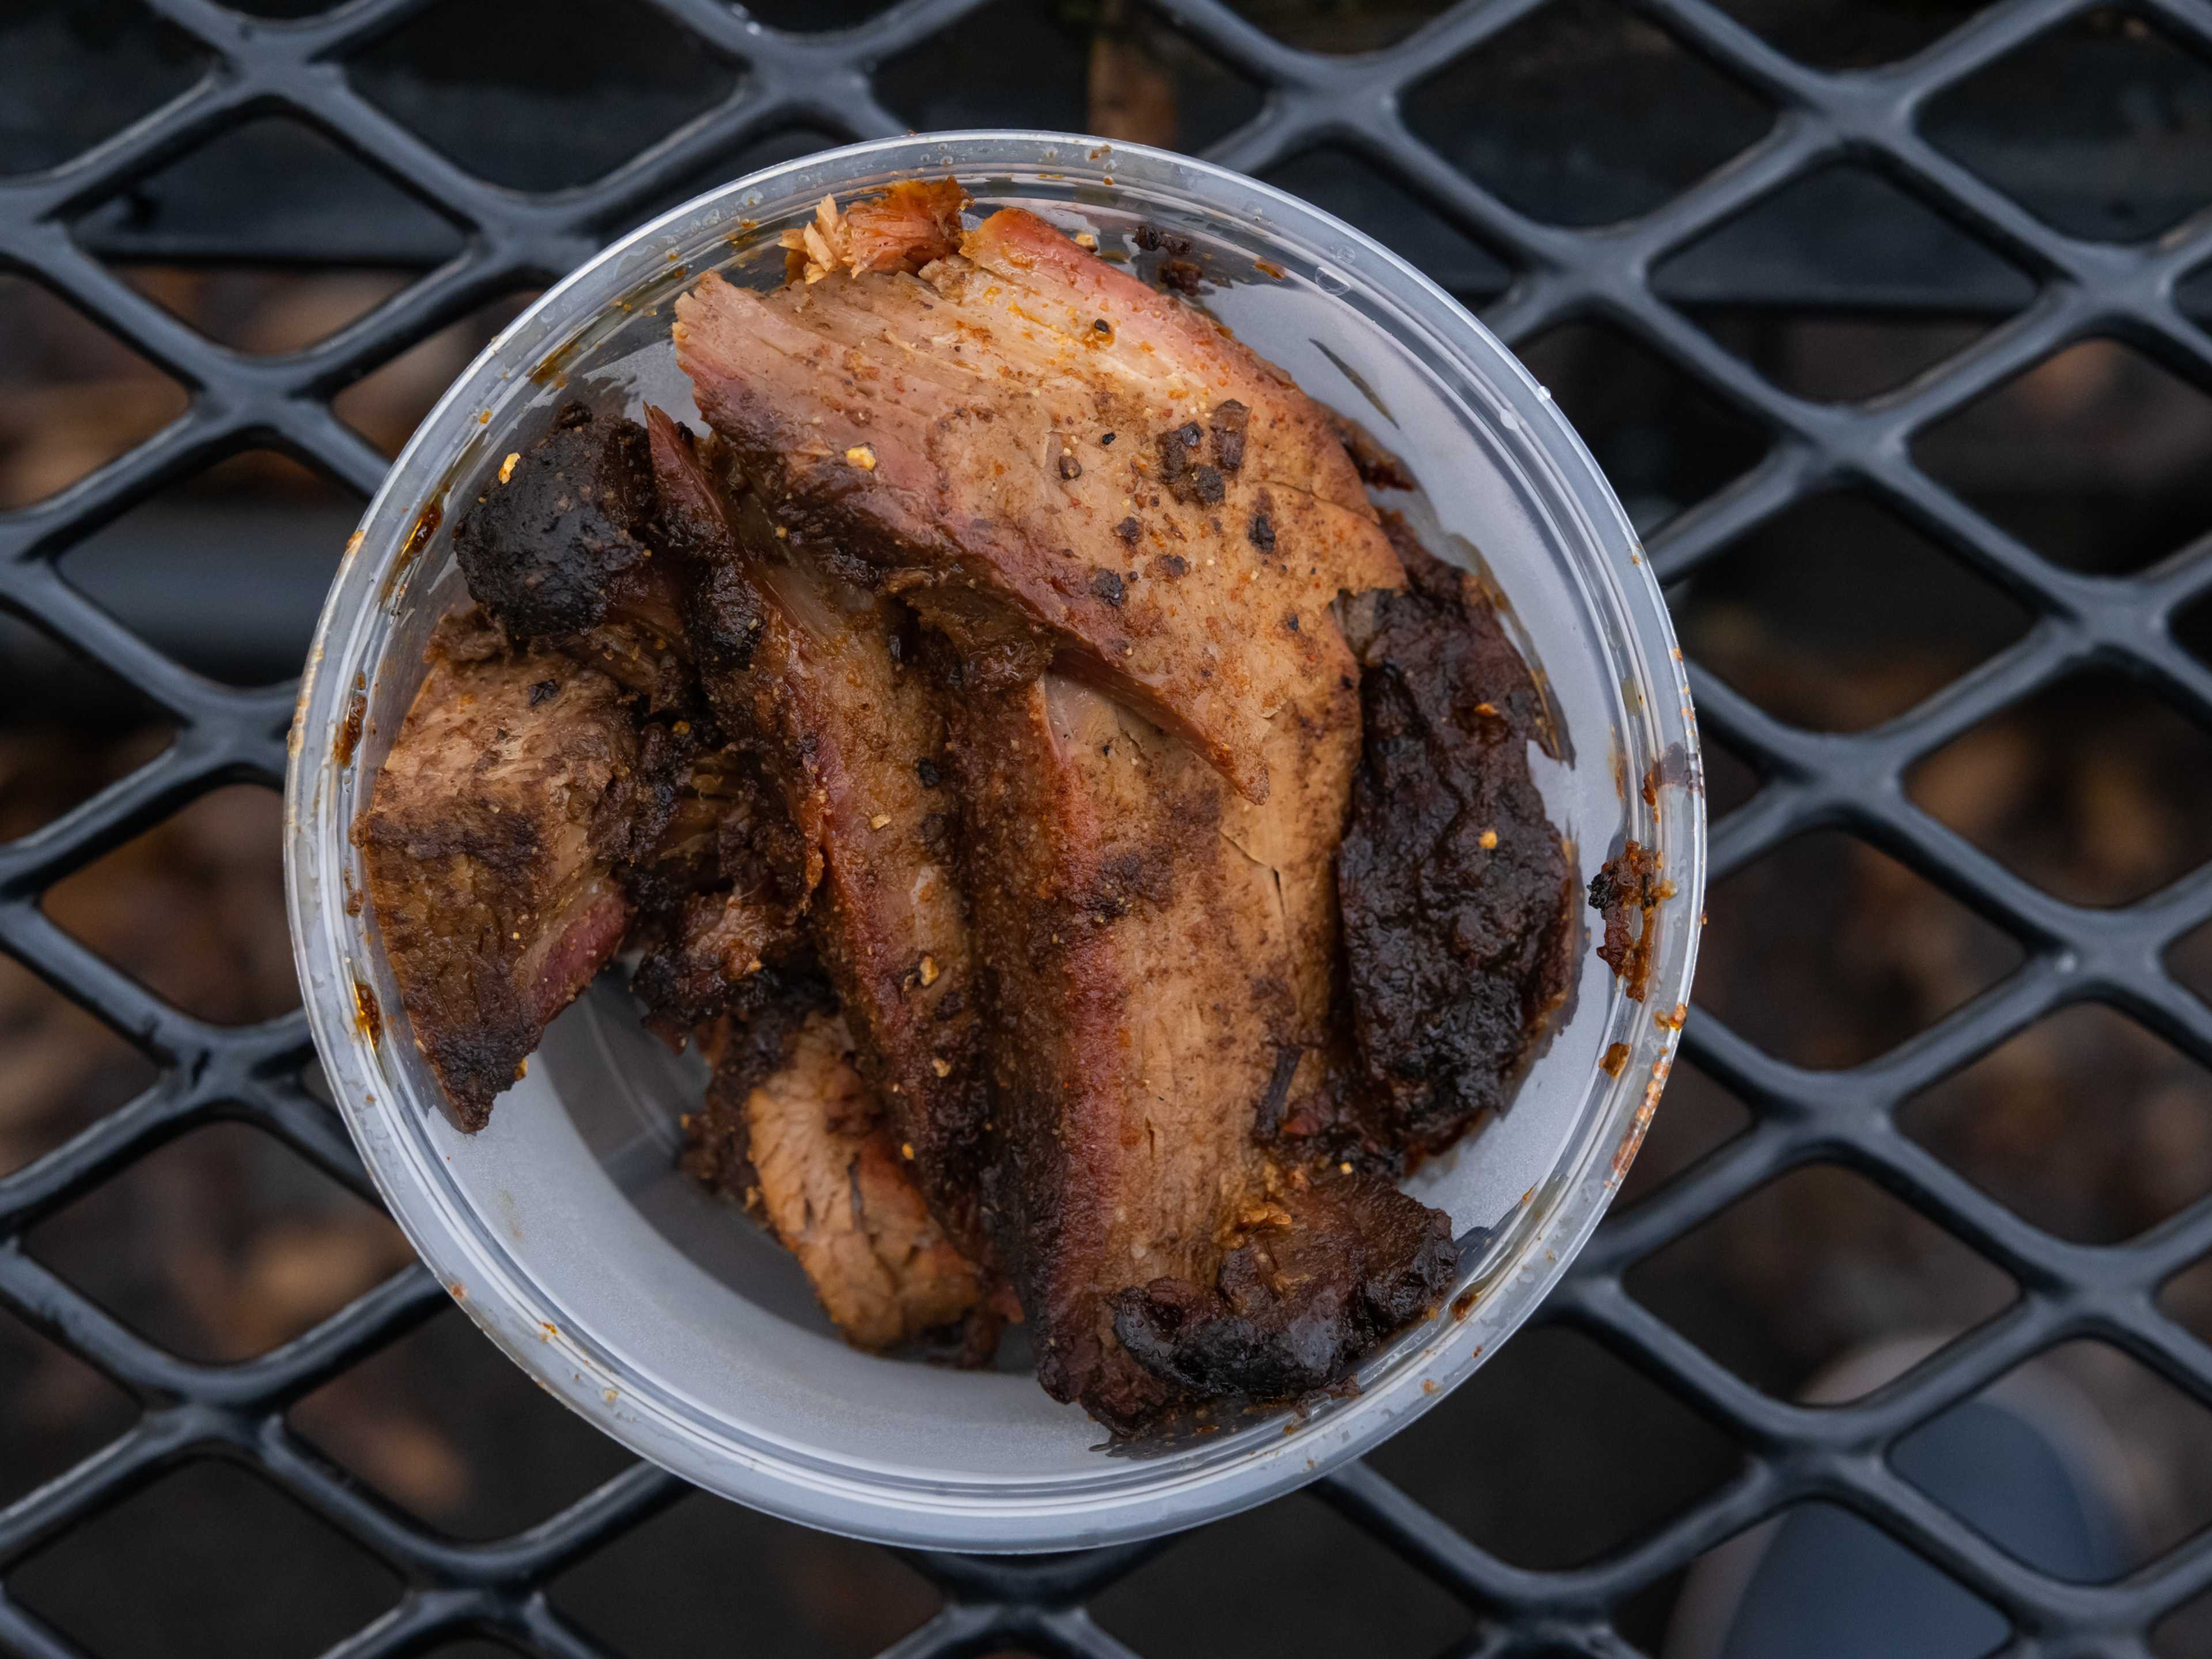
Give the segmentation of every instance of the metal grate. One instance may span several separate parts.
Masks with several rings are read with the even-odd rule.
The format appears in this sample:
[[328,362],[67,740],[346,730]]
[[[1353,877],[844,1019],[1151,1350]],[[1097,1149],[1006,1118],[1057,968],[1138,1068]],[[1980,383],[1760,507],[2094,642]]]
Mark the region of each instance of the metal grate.
[[[2212,1249],[2212,1203],[2198,1202],[2122,1248],[2070,1244],[2028,1224],[1897,1129],[1894,1109],[2057,1008],[2101,1000],[2212,1062],[2212,1012],[2166,972],[2166,948],[2212,916],[2212,866],[2124,908],[2082,908],[2044,893],[1912,803],[1905,770],[1985,719],[2086,665],[2118,669],[2212,722],[2212,668],[2176,642],[2174,616],[2212,587],[2212,558],[2179,556],[2124,580],[2059,569],[1914,465],[1913,435],[2076,341],[2112,337],[2212,391],[2212,340],[2176,307],[2177,283],[2212,257],[2212,213],[2124,246],[2063,234],[1928,140],[1919,123],[1931,100],[2085,9],[2077,0],[2021,0],[1994,7],[1892,67],[1820,71],[1792,59],[1709,0],[1644,0],[1632,9],[1776,116],[1741,152],[1642,216],[1586,230],[1546,222],[1460,171],[1415,133],[1424,82],[1540,8],[1540,0],[1471,0],[1371,54],[1336,58],[1293,50],[1217,0],[1144,0],[1155,20],[1255,85],[1254,113],[1209,153],[1256,173],[1325,145],[1358,155],[1439,222],[1510,265],[1486,319],[1510,342],[1578,319],[1622,329],[1770,430],[1764,459],[1651,538],[1650,555],[1670,581],[1814,494],[1844,485],[1875,498],[2034,612],[2025,637],[1904,714],[1858,735],[1820,735],[1784,724],[1707,672],[1696,675],[1704,721],[1765,780],[1713,833],[1716,880],[1809,829],[1842,829],[1881,848],[2021,942],[2026,960],[1999,983],[1881,1058],[1839,1073],[1798,1069],[1699,1012],[1685,1034],[1688,1055],[1755,1107],[1754,1127],[1601,1233],[1543,1316],[1590,1334],[1744,1449],[1741,1473],[1671,1520],[1585,1567],[1526,1571],[1476,1547],[1364,1465],[1328,1480],[1325,1500],[1467,1605],[1466,1655],[1630,1653],[1616,1611],[1724,1539],[1796,1502],[1826,1499],[1869,1519],[2003,1612],[2018,1654],[2141,1653],[2149,1628],[2212,1587],[2212,1531],[2110,1585],[2056,1581],[2014,1560],[1896,1474],[1886,1453],[1904,1436],[2041,1352],[2079,1337],[2109,1342],[2212,1407],[2212,1352],[2159,1310],[2159,1286]],[[678,1482],[641,1464],[527,1532],[481,1546],[445,1540],[373,1496],[288,1428],[287,1407],[437,1310],[443,1291],[410,1267],[296,1340],[240,1366],[189,1364],[133,1334],[21,1248],[22,1233],[168,1139],[216,1118],[256,1122],[358,1192],[367,1184],[336,1117],[295,1081],[308,1050],[300,1015],[234,1030],[191,1018],[112,967],[45,917],[42,891],[218,786],[281,782],[292,690],[233,690],[155,652],[60,578],[60,555],[155,492],[245,447],[283,448],[368,492],[386,464],[328,405],[343,386],[490,298],[545,280],[750,143],[787,131],[874,137],[907,125],[877,99],[874,74],[980,9],[976,0],[911,0],[848,30],[781,33],[713,0],[648,0],[734,70],[708,109],[586,186],[528,195],[477,179],[361,93],[346,66],[432,0],[356,0],[301,21],[258,21],[201,0],[147,0],[210,56],[199,80],[152,115],[52,169],[0,181],[0,259],[71,300],[191,390],[185,416],[57,496],[0,517],[0,605],[144,692],[179,728],[160,757],[0,853],[0,946],[143,1050],[162,1070],[153,1088],[0,1184],[0,1302],[130,1391],[142,1413],[119,1440],[0,1512],[0,1574],[192,1455],[243,1461],[391,1565],[408,1584],[398,1607],[333,1650],[354,1656],[418,1653],[472,1632],[551,1656],[604,1651],[546,1599],[549,1579],[682,1495]],[[1761,1394],[1626,1294],[1623,1271],[1784,1172],[1820,1161],[1857,1169],[2016,1279],[2019,1299],[1904,1378],[1843,1409],[1800,1407]],[[1870,167],[2030,275],[2033,300],[1943,365],[1872,401],[1823,404],[1782,392],[1654,291],[1662,260],[1817,168],[1842,161]],[[375,311],[306,350],[257,359],[215,346],[118,277],[87,244],[154,246],[127,218],[88,216],[181,156],[270,112],[313,125],[459,225],[462,246]],[[897,1654],[1126,1654],[1084,1606],[1151,1555],[1152,1546],[1039,1561],[909,1555],[946,1604]],[[1753,301],[1915,309],[1913,293],[1850,294],[1817,270],[1701,277],[1765,288]],[[2212,55],[2212,9],[2197,0],[2142,0],[2138,13],[2185,50]],[[0,1593],[0,1643],[42,1659],[79,1650],[21,1603]],[[425,264],[407,226],[380,245],[374,221],[356,228],[366,253]],[[283,258],[246,228],[199,252]],[[1670,115],[1682,127],[1724,118],[1700,106]]]

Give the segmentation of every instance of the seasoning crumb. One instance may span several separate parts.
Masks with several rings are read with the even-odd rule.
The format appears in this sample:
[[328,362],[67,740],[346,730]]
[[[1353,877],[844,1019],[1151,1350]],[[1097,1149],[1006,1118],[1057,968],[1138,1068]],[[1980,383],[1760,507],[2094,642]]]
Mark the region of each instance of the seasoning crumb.
[[940,971],[933,956],[925,954],[921,959],[919,968],[921,983],[926,988],[933,984],[939,975]]
[[1600,1062],[1601,1069],[1609,1076],[1619,1077],[1624,1069],[1631,1052],[1629,1045],[1625,1042],[1615,1042],[1606,1050]]
[[1498,844],[1498,835],[1495,829],[1486,829],[1479,836],[1479,843],[1484,850],[1493,850]]
[[879,813],[872,817],[869,822],[871,830],[880,830],[890,824],[891,819],[889,814]]
[[1103,434],[1098,441],[1102,447],[1110,447],[1115,441],[1116,434],[1109,431]]
[[848,464],[866,471],[873,471],[877,464],[876,456],[871,446],[859,445],[848,448],[845,453],[845,459]]
[[1072,453],[1063,450],[1058,459],[1058,475],[1064,480],[1072,481],[1080,477],[1083,472],[1082,465]]
[[902,1143],[901,1150],[902,1155],[904,1159],[910,1161],[915,1158],[915,1152],[912,1143]]
[[950,1076],[951,1069],[951,1063],[941,1058],[933,1058],[932,1064],[933,1069],[936,1075],[941,1079]]
[[1079,232],[1073,239],[1078,246],[1088,251],[1095,252],[1098,246],[1097,237],[1091,232]]
[[509,482],[521,459],[520,452],[511,452],[504,459],[497,474],[498,481],[503,484]]

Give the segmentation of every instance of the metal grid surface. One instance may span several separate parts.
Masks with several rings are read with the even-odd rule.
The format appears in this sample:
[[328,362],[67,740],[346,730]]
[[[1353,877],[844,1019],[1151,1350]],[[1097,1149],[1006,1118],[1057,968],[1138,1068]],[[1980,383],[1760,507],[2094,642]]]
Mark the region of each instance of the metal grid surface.
[[[1671,580],[1813,493],[1844,485],[1870,495],[2034,611],[2027,636],[1899,718],[1856,736],[1817,735],[1781,723],[1709,673],[1695,676],[1703,720],[1766,780],[1712,835],[1716,880],[1808,829],[1841,828],[1884,849],[2021,942],[2027,957],[2010,975],[1897,1049],[1842,1073],[1786,1065],[1701,1012],[1685,1033],[1688,1055],[1755,1107],[1754,1127],[1601,1233],[1541,1317],[1581,1328],[1728,1434],[1747,1454],[1741,1473],[1661,1527],[1584,1567],[1550,1572],[1514,1567],[1459,1535],[1366,1466],[1329,1479],[1326,1501],[1466,1603],[1465,1655],[1632,1653],[1612,1611],[1737,1531],[1807,1498],[1856,1510],[1998,1607],[2013,1624],[2012,1654],[2142,1654],[2151,1626],[2212,1586],[2212,1531],[2109,1585],[2059,1582],[2019,1564],[1894,1472],[1885,1455],[1899,1438],[2053,1345],[2086,1336],[2112,1344],[2212,1407],[2212,1352],[2155,1305],[2161,1283],[2212,1249],[2212,1202],[2199,1202],[2121,1248],[2069,1244],[2027,1224],[1897,1129],[1894,1108],[2057,1008],[2101,1000],[2212,1062],[2212,1011],[2168,976],[2164,951],[2212,915],[2212,866],[2123,908],[2081,908],[2038,890],[1911,802],[1904,770],[1986,718],[2087,665],[2118,668],[2212,722],[2212,669],[2175,641],[2173,616],[2212,586],[2212,557],[2181,555],[2124,580],[2074,574],[2047,562],[1914,466],[1911,436],[2077,340],[2112,337],[2212,390],[2212,341],[2175,308],[2176,280],[2212,258],[2212,215],[2201,210],[2153,241],[2124,246],[2063,235],[1924,138],[1916,119],[1931,98],[2085,9],[2077,0],[2001,3],[1897,65],[1832,73],[1806,68],[1705,0],[1645,0],[1632,9],[1778,110],[1765,137],[1648,216],[1593,230],[1562,228],[1516,211],[1418,138],[1401,114],[1401,94],[1539,8],[1541,0],[1473,0],[1377,53],[1324,58],[1286,47],[1215,0],[1145,0],[1156,18],[1265,89],[1261,112],[1211,154],[1256,173],[1323,142],[1356,153],[1515,267],[1486,319],[1510,342],[1592,317],[1621,328],[1765,423],[1773,440],[1762,462],[1651,538],[1651,557]],[[872,92],[872,69],[976,9],[976,0],[909,0],[854,30],[808,35],[767,30],[717,0],[648,1],[744,72],[727,98],[587,187],[528,196],[477,179],[356,90],[345,61],[434,0],[356,0],[300,23],[256,21],[203,0],[148,0],[211,57],[198,83],[147,118],[53,170],[0,181],[0,262],[61,293],[191,390],[185,416],[50,500],[0,516],[0,605],[143,690],[179,728],[162,755],[35,833],[0,847],[0,946],[141,1048],[162,1068],[153,1088],[0,1184],[0,1302],[130,1391],[141,1413],[120,1439],[0,1512],[0,1573],[192,1455],[240,1460],[387,1562],[407,1581],[399,1605],[333,1650],[352,1656],[416,1654],[472,1632],[552,1656],[605,1650],[548,1601],[549,1579],[682,1495],[679,1482],[641,1464],[527,1532],[483,1545],[452,1542],[379,1498],[287,1427],[286,1407],[441,1306],[441,1289],[417,1266],[262,1358],[225,1367],[186,1363],[136,1335],[22,1248],[22,1233],[167,1139],[217,1118],[255,1122],[359,1192],[367,1183],[336,1117],[295,1082],[308,1047],[300,1014],[239,1030],[191,1018],[119,972],[45,917],[43,890],[222,784],[282,782],[292,688],[240,691],[204,679],[152,650],[61,579],[58,557],[143,499],[240,448],[276,447],[372,491],[385,460],[328,408],[335,392],[486,301],[563,271],[704,167],[793,125],[864,137],[904,128]],[[1768,1397],[1626,1295],[1623,1271],[1784,1171],[1819,1161],[1855,1168],[2002,1267],[2021,1288],[2010,1307],[1904,1377],[1848,1407],[1814,1409]],[[304,351],[253,358],[212,344],[123,281],[72,234],[72,221],[246,120],[281,110],[318,129],[463,227],[463,249],[369,314]],[[1822,404],[1781,392],[1651,290],[1660,260],[1825,162],[1868,165],[2031,274],[2034,300],[1937,368],[1872,402]],[[909,1556],[945,1603],[896,1654],[1127,1655],[1084,1605],[1148,1557],[1151,1546],[1039,1561]],[[0,1592],[0,1644],[45,1659],[80,1650],[25,1606]],[[2212,9],[2195,0],[2145,0],[2137,9],[2172,40],[2212,54]]]

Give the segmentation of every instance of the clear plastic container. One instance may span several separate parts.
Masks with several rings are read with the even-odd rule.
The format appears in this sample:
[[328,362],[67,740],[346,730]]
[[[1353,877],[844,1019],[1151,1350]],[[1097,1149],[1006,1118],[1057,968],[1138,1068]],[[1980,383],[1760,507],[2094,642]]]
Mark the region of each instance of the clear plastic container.
[[[520,317],[447,392],[392,469],[341,568],[319,625],[302,688],[288,793],[287,882],[297,963],[314,1036],[347,1123],[400,1226],[475,1322],[549,1390],[640,1454],[728,1498],[823,1528],[902,1544],[994,1551],[1052,1551],[1146,1536],[1221,1516],[1308,1482],[1413,1420],[1496,1352],[1559,1279],[1602,1213],[1646,1127],[1670,1062],[1695,955],[1703,892],[1704,820],[1696,734],[1684,672],[1657,586],[1612,490],[1547,394],[1493,337],[1433,283],[1355,229],[1261,183],[1174,154],[1066,136],[994,131],[881,141],[806,157],[699,198],[613,245]],[[450,554],[451,521],[533,412],[566,397],[697,417],[668,342],[671,301],[707,269],[763,288],[781,279],[777,234],[835,195],[951,172],[988,208],[1018,204],[1121,252],[1142,223],[1189,238],[1213,288],[1203,303],[1316,397],[1361,422],[1418,475],[1437,550],[1485,562],[1554,702],[1570,756],[1537,775],[1585,883],[1627,837],[1659,849],[1674,891],[1661,909],[1648,1001],[1631,1002],[1584,940],[1574,998],[1510,1110],[1409,1183],[1469,1240],[1455,1304],[1368,1359],[1356,1395],[1225,1421],[1217,1432],[1143,1451],[1114,1447],[1079,1409],[1051,1401],[1010,1355],[995,1371],[968,1372],[858,1352],[836,1337],[792,1260],[738,1212],[705,1197],[675,1169],[678,1114],[697,1101],[701,1077],[641,1031],[625,992],[607,977],[556,1024],[538,1058],[476,1137],[453,1129],[411,1037],[362,887],[349,829],[422,676],[422,650],[434,621],[465,596]],[[345,731],[357,695],[367,715],[349,758]]]

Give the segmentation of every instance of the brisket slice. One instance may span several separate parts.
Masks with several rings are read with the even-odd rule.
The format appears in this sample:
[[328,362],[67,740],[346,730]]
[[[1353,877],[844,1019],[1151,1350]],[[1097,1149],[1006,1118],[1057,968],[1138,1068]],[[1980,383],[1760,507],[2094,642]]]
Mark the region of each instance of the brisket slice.
[[666,792],[618,684],[561,653],[512,648],[483,617],[471,613],[441,622],[428,648],[429,670],[353,831],[366,866],[368,893],[415,1035],[463,1129],[480,1128],[555,1015],[580,993],[623,941],[631,909],[615,866],[657,833]]
[[579,401],[560,408],[545,434],[509,458],[454,527],[454,552],[472,597],[516,641],[568,651],[642,696],[654,709],[685,708],[695,697],[682,619],[684,589],[682,573],[668,558],[654,558],[658,501],[645,430],[633,421],[594,414]]
[[1442,1150],[1509,1103],[1512,1085],[1550,1015],[1566,998],[1574,945],[1574,871],[1531,775],[1527,751],[1543,730],[1540,691],[1476,579],[1425,554],[1392,514],[1391,526],[1412,584],[1404,592],[1376,594],[1349,608],[1361,657],[1364,744],[1338,867],[1360,1087],[1351,1097],[1363,1150],[1390,1164]]
[[798,1259],[827,1313],[848,1340],[861,1348],[886,1350],[961,1320],[981,1300],[982,1281],[977,1268],[952,1246],[928,1210],[876,1092],[854,1066],[851,1036],[837,1015],[787,1000],[745,1024],[725,1021],[701,1035],[701,1046],[717,1067],[706,1103],[687,1123],[686,1168],[760,1217]]
[[905,615],[896,603],[831,576],[811,550],[776,537],[757,504],[727,501],[696,452],[656,410],[654,451],[692,477],[663,494],[696,514],[689,535],[703,569],[692,617],[705,691],[725,727],[757,746],[796,840],[785,876],[874,1084],[939,1218],[964,1248],[975,1248],[983,1103],[975,1064],[966,905],[951,865],[959,808],[942,775],[945,726],[936,684],[906,661]]
[[1237,798],[1189,747],[1098,692],[1060,676],[958,702],[955,738],[968,816],[965,854],[986,993],[996,1129],[985,1211],[997,1258],[1022,1300],[1046,1389],[1125,1431],[1171,1407],[1238,1389],[1272,1397],[1334,1380],[1381,1329],[1382,1310],[1411,1304],[1268,1278],[1280,1293],[1273,1323],[1297,1330],[1304,1368],[1220,1361],[1212,1297],[1239,1298],[1248,1275],[1315,1251],[1352,1264],[1358,1285],[1418,1282],[1423,1307],[1442,1297],[1455,1256],[1443,1218],[1409,1227],[1372,1176],[1342,1177],[1317,1199],[1303,1170],[1279,1169],[1254,1139],[1261,1114],[1326,1059],[1335,939],[1331,868],[1358,734],[1349,674],[1322,678],[1266,732],[1277,788],[1257,807]]
[[1095,258],[1031,213],[1007,209],[961,235],[959,252],[907,270],[807,269],[810,280],[763,296],[710,276],[678,302],[674,341],[702,411],[780,524],[867,568],[970,656],[971,684],[1028,678],[1050,659],[1187,739],[1253,802],[1267,797],[1268,720],[1314,678],[1327,629],[1317,625],[1338,592],[1396,586],[1403,578],[1331,421],[1285,377],[1199,313]]

